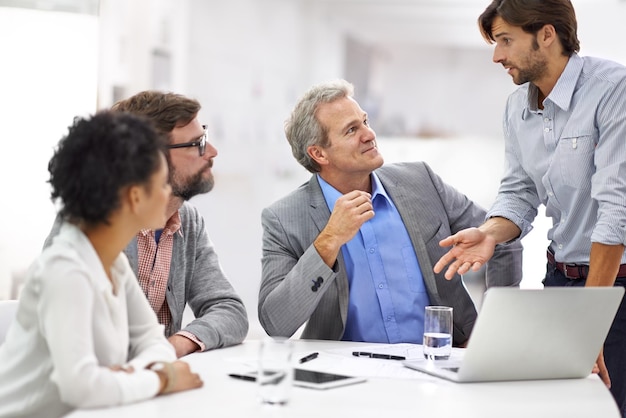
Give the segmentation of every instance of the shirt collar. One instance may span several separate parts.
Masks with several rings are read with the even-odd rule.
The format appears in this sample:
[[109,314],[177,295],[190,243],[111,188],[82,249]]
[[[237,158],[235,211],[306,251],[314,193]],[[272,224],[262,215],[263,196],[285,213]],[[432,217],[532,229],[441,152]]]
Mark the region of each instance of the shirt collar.
[[[338,191],[331,185],[324,180],[318,173],[317,178],[328,207],[331,212],[333,211],[335,203],[338,198],[343,195]],[[388,195],[381,182],[377,175],[373,171],[370,176],[372,189],[372,202],[375,197],[379,195],[384,197],[387,201],[392,202]]]
[[[163,230],[163,234],[174,234],[178,232],[182,237],[182,223],[178,209],[168,220]],[[141,229],[140,234],[145,236],[149,235],[154,236],[154,230],[148,229]]]
[[375,197],[380,195],[380,196],[384,197],[387,201],[391,202],[391,200],[380,180],[377,175],[376,175],[373,171],[371,175],[372,185],[372,199],[373,201]]
[[[584,61],[578,54],[574,53],[569,59],[567,64],[554,87],[544,102],[549,100],[564,111],[568,111],[576,88],[577,82],[583,67]],[[533,84],[529,82],[528,95],[528,101],[527,110],[537,112],[537,106],[538,88]]]

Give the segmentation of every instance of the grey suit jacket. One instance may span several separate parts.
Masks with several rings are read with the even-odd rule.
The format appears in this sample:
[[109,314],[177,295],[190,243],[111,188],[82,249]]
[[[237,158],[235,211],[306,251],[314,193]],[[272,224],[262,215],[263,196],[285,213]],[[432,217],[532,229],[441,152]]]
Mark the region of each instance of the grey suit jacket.
[[[348,308],[349,286],[341,251],[332,270],[323,261],[312,244],[328,221],[330,213],[315,174],[311,180],[287,196],[262,211],[263,238],[262,277],[258,307],[259,319],[266,332],[273,336],[291,336],[306,322],[301,338],[340,340],[344,332]],[[375,172],[399,211],[413,244],[420,266],[432,266],[448,249],[438,246],[440,240],[465,228],[476,226],[484,222],[485,210],[445,183],[423,162],[387,164]],[[454,307],[454,344],[459,345],[468,339],[477,315],[474,305],[458,275],[449,281],[440,274],[435,275],[431,268],[423,268],[422,272],[431,303]],[[522,245],[516,242],[509,245],[499,245],[486,268],[487,286],[518,286],[522,276]]]
[[[165,330],[166,338],[182,330],[192,333],[204,344],[206,349],[221,348],[241,343],[247,335],[249,324],[245,307],[241,299],[237,294],[222,270],[215,250],[206,230],[204,219],[192,204],[185,202],[179,210],[181,221],[180,233],[175,234],[169,276],[165,296],[171,315],[171,322]],[[133,238],[124,251],[135,274],[138,270],[138,260],[137,239]],[[58,215],[51,231],[43,247],[50,245],[62,224],[62,220]],[[196,319],[182,328],[183,315],[187,303],[192,310]]]

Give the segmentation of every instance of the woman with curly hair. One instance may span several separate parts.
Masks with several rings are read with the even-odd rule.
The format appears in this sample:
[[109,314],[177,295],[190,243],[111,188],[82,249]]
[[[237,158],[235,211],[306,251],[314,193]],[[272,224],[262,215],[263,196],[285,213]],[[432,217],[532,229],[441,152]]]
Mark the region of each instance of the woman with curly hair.
[[202,386],[201,377],[191,372],[187,363],[177,361],[173,347],[169,344],[122,251],[139,230],[163,225],[170,191],[167,166],[164,154],[166,142],[149,123],[139,117],[119,112],[101,112],[88,119],[77,119],[59,144],[49,164],[52,199],[60,201],[60,213],[64,220],[60,233],[30,267],[20,299],[16,317],[0,350],[0,416],[61,416],[74,409],[118,405]]

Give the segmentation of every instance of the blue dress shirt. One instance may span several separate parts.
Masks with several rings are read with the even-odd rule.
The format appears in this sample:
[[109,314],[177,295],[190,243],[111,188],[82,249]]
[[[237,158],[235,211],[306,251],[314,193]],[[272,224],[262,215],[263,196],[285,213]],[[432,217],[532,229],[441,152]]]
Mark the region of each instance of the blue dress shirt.
[[[505,152],[507,165],[497,198],[487,217],[500,216],[513,221],[522,231],[522,237],[529,232],[540,203],[546,206],[546,215],[552,218],[553,225],[547,234],[557,261],[572,263],[589,263],[591,243],[597,242],[609,245],[626,244],[626,67],[610,61],[573,54],[553,89],[543,102],[543,110],[537,106],[538,89],[530,83],[523,85],[509,97],[504,117]],[[621,259],[626,264],[626,252]]]
[[[389,343],[409,342],[422,344],[424,308],[430,303],[418,261],[411,241],[398,211],[377,176],[372,172],[372,199],[375,215],[372,219],[364,223],[354,238],[341,247],[345,262],[350,291],[347,320],[343,340]],[[318,174],[318,179],[327,204],[331,212],[341,193],[327,183]]]

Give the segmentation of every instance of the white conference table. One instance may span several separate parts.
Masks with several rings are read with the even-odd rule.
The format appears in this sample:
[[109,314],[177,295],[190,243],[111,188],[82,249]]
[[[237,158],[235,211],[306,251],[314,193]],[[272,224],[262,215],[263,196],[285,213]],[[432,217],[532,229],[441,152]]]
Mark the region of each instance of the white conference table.
[[[354,366],[354,361],[377,362],[388,370],[397,370],[398,376],[394,378],[371,374],[371,363],[363,363],[364,374],[370,373],[366,382],[327,390],[318,390],[296,387],[292,389],[290,402],[283,406],[262,405],[257,399],[255,383],[232,378],[227,374],[252,369],[260,342],[248,339],[242,345],[189,355],[184,358],[203,379],[205,385],[200,389],[159,397],[146,401],[120,407],[73,411],[68,417],[81,418],[114,417],[118,418],[194,416],[223,417],[343,417],[375,418],[386,417],[424,417],[435,416],[445,418],[532,417],[601,417],[606,418],[621,417],[609,391],[596,375],[581,379],[457,384],[428,376],[401,366],[398,361],[363,358],[344,359]],[[294,353],[298,356],[313,352],[320,352],[319,358],[303,364],[303,368],[326,371],[333,361],[337,362],[337,372],[345,372],[346,364],[332,350],[373,345],[369,343],[303,340],[295,340]]]

